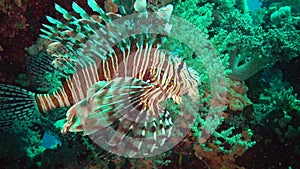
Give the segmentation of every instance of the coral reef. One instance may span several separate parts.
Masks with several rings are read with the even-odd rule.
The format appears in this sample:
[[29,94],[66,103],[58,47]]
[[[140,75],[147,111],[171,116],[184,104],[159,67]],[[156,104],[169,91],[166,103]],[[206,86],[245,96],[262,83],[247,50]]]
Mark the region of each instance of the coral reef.
[[268,126],[264,126],[264,128],[268,128],[268,130],[273,130],[278,135],[279,139],[283,142],[289,139],[299,138],[300,134],[300,125],[296,119],[298,119],[300,115],[300,101],[297,97],[297,94],[293,94],[293,89],[287,82],[283,82],[280,76],[273,79],[269,82],[269,86],[265,87],[263,93],[261,93],[259,99],[262,101],[258,104],[254,104],[254,115],[255,119],[253,122],[258,124],[263,125],[265,121],[270,121],[269,129]]
[[[196,26],[201,30],[204,36],[212,43],[222,62],[227,79],[220,85],[218,97],[212,97],[211,80],[207,69],[215,69],[205,67],[205,62],[198,57],[190,47],[173,38],[168,38],[161,47],[179,56],[186,61],[187,65],[193,68],[200,74],[201,83],[199,90],[201,106],[190,132],[182,141],[171,150],[163,154],[151,158],[137,159],[129,159],[110,154],[93,143],[90,139],[79,134],[60,135],[59,128],[55,128],[55,122],[65,115],[67,109],[57,109],[38,116],[33,125],[22,122],[10,130],[1,131],[1,138],[6,141],[0,147],[2,153],[0,160],[4,167],[17,168],[157,168],[193,168],[197,167],[217,169],[222,168],[300,168],[299,164],[296,159],[300,157],[299,139],[300,135],[300,112],[299,85],[298,71],[289,76],[289,71],[293,71],[299,65],[300,45],[300,9],[298,0],[261,0],[262,8],[253,11],[249,11],[246,0],[147,0],[148,10],[157,11],[160,7],[170,4],[174,5],[173,15],[180,17]],[[39,62],[46,62],[47,50],[50,41],[37,38],[41,24],[46,22],[45,15],[55,16],[54,1],[67,9],[71,9],[71,1],[59,2],[54,0],[48,1],[43,0],[23,1],[0,0],[0,14],[1,18],[0,39],[0,81],[11,84],[15,84],[31,90],[46,93],[54,90],[61,85],[60,81],[61,77],[58,72],[41,74],[30,71],[30,66],[25,64],[33,59]],[[134,13],[134,0],[125,1],[119,0],[106,0],[99,3],[107,13]],[[62,142],[51,149],[47,149],[42,145],[44,133],[49,132]],[[93,14],[85,2],[77,0],[78,4],[84,8],[89,13]],[[195,39],[193,35],[187,33],[185,38],[195,42],[202,39]],[[259,158],[263,159],[266,155],[270,159],[264,163],[255,159]],[[288,157],[281,157],[278,152],[286,153]],[[183,25],[179,25],[183,30],[191,29]],[[170,109],[176,111],[176,107],[171,104]],[[12,129],[19,134],[12,133]],[[212,115],[211,112],[219,112]],[[218,107],[219,103],[224,106]]]

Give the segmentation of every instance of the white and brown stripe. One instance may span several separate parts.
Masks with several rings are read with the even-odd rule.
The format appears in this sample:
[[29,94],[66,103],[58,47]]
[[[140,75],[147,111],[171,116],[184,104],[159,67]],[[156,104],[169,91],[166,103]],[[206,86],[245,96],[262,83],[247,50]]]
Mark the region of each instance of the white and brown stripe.
[[[118,77],[130,77],[139,79],[154,85],[152,89],[143,95],[142,100],[150,110],[152,115],[158,115],[159,111],[159,104],[164,100],[168,98],[173,98],[175,102],[180,103],[180,95],[185,94],[183,93],[196,88],[198,84],[197,75],[194,71],[189,70],[183,61],[181,61],[177,58],[171,58],[168,54],[163,51],[159,50],[159,45],[157,41],[153,44],[147,43],[143,44],[133,43],[124,47],[115,45],[113,48],[114,52],[107,55],[105,61],[102,60],[103,56],[96,55],[91,49],[85,51],[85,56],[80,57],[77,64],[77,72],[69,78],[63,81],[63,87],[55,93],[43,95],[40,94],[36,97],[40,110],[44,112],[57,107],[67,107],[77,103],[86,97],[87,90],[95,83],[99,81],[109,81]],[[88,47],[98,47],[92,45]]]

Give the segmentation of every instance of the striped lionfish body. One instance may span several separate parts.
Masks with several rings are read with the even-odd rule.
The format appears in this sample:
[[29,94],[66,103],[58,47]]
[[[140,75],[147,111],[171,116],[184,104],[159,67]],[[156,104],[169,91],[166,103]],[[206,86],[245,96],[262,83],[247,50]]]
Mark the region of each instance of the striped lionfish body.
[[[171,135],[173,119],[171,114],[163,107],[166,100],[171,99],[175,104],[180,104],[183,94],[197,95],[198,75],[176,56],[171,55],[160,49],[162,37],[150,34],[142,35],[131,35],[124,39],[118,39],[121,32],[115,32],[113,28],[106,28],[102,22],[108,25],[116,18],[120,18],[120,15],[107,14],[100,8],[94,0],[87,0],[88,4],[100,17],[90,16],[74,2],[72,6],[74,10],[81,18],[77,18],[57,4],[55,6],[56,10],[63,15],[66,21],[62,22],[50,17],[46,17],[53,26],[44,25],[45,29],[41,36],[55,42],[49,45],[48,52],[53,58],[53,66],[68,77],[62,79],[62,87],[56,91],[48,94],[36,94],[16,87],[0,84],[1,108],[1,125],[5,125],[21,116],[30,116],[36,108],[42,113],[58,107],[72,107],[68,110],[66,119],[62,130],[63,134],[69,131],[82,131],[96,140],[106,142],[110,146],[116,146],[124,140],[125,136],[139,138],[153,138],[152,144],[147,143],[150,152],[162,145]],[[131,146],[130,156],[136,154],[143,146],[143,140],[137,140]],[[110,126],[119,133],[119,135],[103,133]],[[168,6],[163,9],[169,16],[172,10],[172,6]],[[138,11],[144,11],[137,1]],[[128,22],[124,22],[126,28],[130,30]],[[5,118],[2,114],[11,114]]]

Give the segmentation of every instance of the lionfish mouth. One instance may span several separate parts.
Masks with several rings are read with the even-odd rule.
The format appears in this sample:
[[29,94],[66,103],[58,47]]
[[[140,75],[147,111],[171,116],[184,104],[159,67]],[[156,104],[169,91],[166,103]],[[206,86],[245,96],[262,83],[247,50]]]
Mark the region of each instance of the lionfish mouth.
[[[47,18],[53,26],[45,25],[41,36],[54,42],[48,46],[48,51],[54,58],[53,64],[59,71],[69,76],[63,82],[65,91],[72,106],[67,113],[67,120],[62,131],[64,134],[68,131],[82,131],[102,147],[112,152],[131,157],[137,157],[146,156],[152,153],[168,149],[173,143],[173,138],[177,137],[186,129],[193,119],[187,111],[193,111],[192,102],[197,102],[198,94],[197,87],[199,83],[198,74],[187,66],[178,56],[171,55],[160,48],[171,27],[169,21],[173,7],[169,5],[154,13],[147,12],[146,1],[137,0],[134,6],[137,13],[133,15],[122,17],[116,14],[105,13],[94,0],[86,1],[93,11],[97,13],[97,17],[88,15],[79,5],[73,2],[72,8],[81,18],[77,18],[59,5],[55,5],[56,10],[63,15],[65,22],[60,21],[48,16]],[[170,100],[174,106],[187,113],[178,113],[167,107]],[[174,127],[174,123],[179,116],[184,119],[180,124]]]

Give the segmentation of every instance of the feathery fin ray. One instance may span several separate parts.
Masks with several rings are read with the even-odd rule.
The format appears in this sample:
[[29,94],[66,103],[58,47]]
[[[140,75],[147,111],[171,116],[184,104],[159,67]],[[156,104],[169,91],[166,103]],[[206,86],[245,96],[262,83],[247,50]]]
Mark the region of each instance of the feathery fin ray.
[[38,113],[38,109],[36,104],[35,97],[33,93],[19,87],[4,84],[0,84],[0,129],[9,129],[13,126],[17,124],[26,124],[30,125],[32,121],[37,114]]

